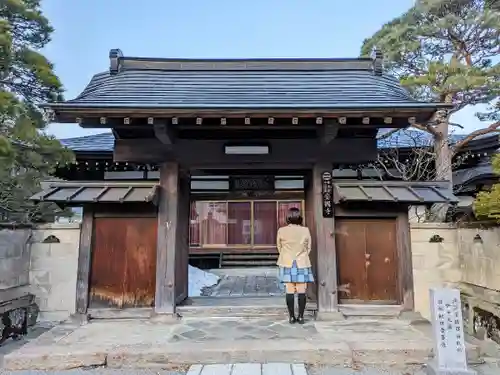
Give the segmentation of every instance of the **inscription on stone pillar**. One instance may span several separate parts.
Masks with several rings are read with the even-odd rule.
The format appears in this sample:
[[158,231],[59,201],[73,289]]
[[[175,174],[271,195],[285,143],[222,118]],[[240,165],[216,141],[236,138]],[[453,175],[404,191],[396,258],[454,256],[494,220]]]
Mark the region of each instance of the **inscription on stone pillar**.
[[459,290],[446,288],[432,288],[430,291],[430,296],[432,323],[435,348],[435,360],[431,362],[427,368],[428,374],[446,375],[457,374],[463,375],[470,374],[475,374],[475,372],[467,369],[466,351],[463,326],[463,320]]

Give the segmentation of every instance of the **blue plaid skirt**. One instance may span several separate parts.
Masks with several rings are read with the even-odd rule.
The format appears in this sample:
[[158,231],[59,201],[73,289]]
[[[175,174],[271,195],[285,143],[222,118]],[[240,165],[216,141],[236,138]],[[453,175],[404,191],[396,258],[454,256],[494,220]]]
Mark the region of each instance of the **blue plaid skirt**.
[[311,267],[303,268],[298,268],[295,260],[291,267],[279,267],[279,278],[282,283],[314,283],[314,278]]

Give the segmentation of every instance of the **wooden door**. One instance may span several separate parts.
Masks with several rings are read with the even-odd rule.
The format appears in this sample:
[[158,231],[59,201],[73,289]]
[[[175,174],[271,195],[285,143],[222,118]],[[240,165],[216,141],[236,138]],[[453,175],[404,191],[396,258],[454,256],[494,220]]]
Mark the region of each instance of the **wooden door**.
[[90,284],[90,308],[115,307],[119,308],[130,307],[148,307],[153,306],[154,302],[156,271],[157,219],[152,217],[143,218],[94,218],[94,234],[91,261]]
[[[336,243],[339,284],[345,288],[340,288],[339,297],[339,303],[370,303],[393,304],[400,303],[398,280],[398,268],[396,230],[396,219],[336,219]],[[341,290],[347,288],[347,292]]]

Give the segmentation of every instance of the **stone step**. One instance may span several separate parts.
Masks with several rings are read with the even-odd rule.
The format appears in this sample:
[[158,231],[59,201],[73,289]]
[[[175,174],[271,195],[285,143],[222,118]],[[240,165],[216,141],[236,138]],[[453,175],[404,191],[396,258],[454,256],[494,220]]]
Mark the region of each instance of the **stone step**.
[[177,308],[177,312],[182,318],[203,317],[209,318],[228,317],[244,317],[248,318],[257,317],[282,317],[286,315],[286,310],[283,304],[282,306],[270,306],[266,307],[250,306],[216,306],[212,307],[200,306],[180,306]]
[[255,253],[246,252],[240,253],[222,254],[221,263],[221,267],[225,268],[230,267],[271,267],[276,266],[276,261],[279,256],[275,253]]
[[221,265],[223,267],[269,267],[275,265],[276,261],[258,260],[222,260]]
[[[114,348],[104,349],[99,346],[91,349],[72,351],[59,347],[49,352],[45,351],[14,352],[5,356],[3,370],[11,371],[16,370],[65,370],[86,367],[104,366],[116,369],[174,369],[195,364],[244,363],[266,363],[287,362],[334,366],[346,370],[353,367],[374,366],[388,366],[395,374],[398,368],[405,368],[409,365],[424,365],[432,354],[432,345],[395,339],[391,341],[379,342],[324,342],[296,340],[261,340],[192,342],[185,344],[122,346],[118,345]],[[467,351],[469,365],[484,363],[474,348],[469,347]]]
[[[197,317],[216,318],[221,317],[225,317],[229,318],[236,317],[250,318],[255,317],[278,317],[282,318],[287,315],[284,297],[281,296],[277,297],[197,297],[190,299],[189,304],[177,306],[176,310],[179,315],[184,318]],[[308,301],[306,308],[306,315],[310,318],[316,318],[317,304],[312,301]]]
[[[110,368],[183,368],[187,365],[198,364],[245,363],[266,363],[277,362],[333,365],[341,367],[384,365],[390,367],[427,363],[433,352],[433,341],[424,331],[396,320],[392,322],[371,321],[357,322],[344,321],[330,322],[308,322],[303,326],[290,326],[285,319],[229,319],[225,317],[218,319],[183,319],[165,323],[134,320],[90,323],[82,327],[68,324],[52,330],[4,357],[4,370],[57,370],[93,366],[106,366]],[[481,361],[478,347],[468,344],[467,349],[469,364],[473,365]]]
[[259,254],[253,253],[251,254],[224,254],[223,257],[225,259],[229,259],[227,260],[234,259],[270,259],[277,260],[278,256],[279,255],[273,254]]

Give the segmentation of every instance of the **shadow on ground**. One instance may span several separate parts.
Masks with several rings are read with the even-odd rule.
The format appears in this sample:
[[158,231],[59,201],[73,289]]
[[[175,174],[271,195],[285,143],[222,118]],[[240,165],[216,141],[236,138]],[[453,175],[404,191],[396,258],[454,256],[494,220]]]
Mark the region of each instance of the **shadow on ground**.
[[28,334],[24,336],[17,340],[9,339],[0,346],[0,367],[3,361],[3,356],[19,349],[29,342],[39,337],[39,336],[53,328],[55,326],[52,324],[46,324],[40,323],[28,329]]

